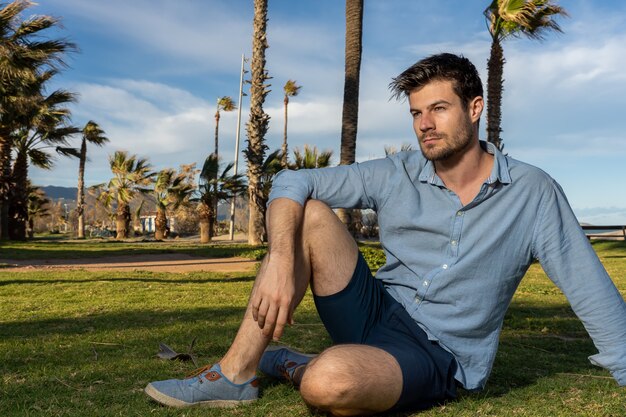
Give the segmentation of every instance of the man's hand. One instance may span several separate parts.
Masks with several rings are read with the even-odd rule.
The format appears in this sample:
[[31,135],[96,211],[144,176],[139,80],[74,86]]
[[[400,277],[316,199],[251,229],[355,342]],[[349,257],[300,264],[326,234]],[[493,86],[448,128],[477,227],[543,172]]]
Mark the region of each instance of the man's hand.
[[285,256],[269,254],[263,263],[257,277],[257,283],[251,297],[251,305],[253,318],[258,324],[265,336],[272,336],[275,341],[282,336],[285,325],[293,323],[293,316],[295,291],[294,274],[294,261],[293,256]]
[[295,308],[296,291],[294,270],[296,246],[296,237],[303,218],[303,207],[296,202],[286,198],[278,198],[270,204],[267,211],[268,253],[257,276],[255,287],[251,296],[252,316],[267,337],[272,336],[274,340],[278,340],[282,335],[285,325],[293,323],[292,315]]

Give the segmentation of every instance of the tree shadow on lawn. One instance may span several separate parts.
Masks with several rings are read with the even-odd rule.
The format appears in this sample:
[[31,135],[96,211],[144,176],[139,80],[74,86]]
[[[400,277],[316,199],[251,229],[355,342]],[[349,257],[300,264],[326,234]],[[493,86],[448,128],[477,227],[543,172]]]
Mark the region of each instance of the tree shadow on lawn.
[[163,306],[169,309],[162,311],[156,311],[147,309],[97,313],[90,314],[82,317],[74,317],[21,321],[0,324],[0,338],[6,339],[11,338],[20,338],[27,339],[35,337],[54,336],[67,336],[105,332],[126,331],[130,329],[149,331],[154,328],[175,324],[194,323],[200,322],[207,323],[214,321],[217,325],[242,318],[245,308],[239,306],[195,308],[182,310],[175,310],[168,306]]
[[[225,352],[234,336],[245,307],[227,307],[213,307],[160,311],[138,310],[98,313],[84,317],[48,319],[6,323],[0,324],[0,339],[16,344],[31,341],[36,344],[60,338],[74,340],[71,349],[63,351],[64,359],[55,355],[54,366],[75,363],[76,355],[90,355],[89,344],[100,342],[110,335],[116,335],[113,340],[133,355],[145,358],[155,356],[160,342],[165,342],[180,352],[184,352],[193,337],[200,336],[196,346],[202,363],[208,358],[218,358]],[[493,372],[485,390],[478,393],[471,393],[463,390],[459,393],[460,400],[466,397],[494,398],[504,396],[513,391],[534,384],[539,380],[560,374],[576,374],[587,375],[600,368],[590,366],[587,357],[597,352],[568,305],[532,306],[512,304],[508,312]],[[282,342],[309,352],[319,352],[330,345],[328,336],[314,311],[304,311],[297,314],[297,325],[288,329]],[[549,335],[527,324],[539,318],[538,324],[551,330]],[[17,359],[4,365],[19,369],[28,358]],[[54,343],[41,355],[53,355],[58,346]],[[387,413],[394,416],[411,415],[406,413]],[[96,345],[99,350],[108,348]],[[564,325],[563,319],[572,323]]]
[[184,244],[180,245],[176,242],[160,242],[124,241],[110,240],[93,242],[89,241],[37,241],[1,243],[2,255],[1,259],[14,259],[18,260],[39,259],[73,259],[96,258],[100,259],[109,257],[148,254],[185,254],[193,256],[210,258],[233,257],[249,254],[253,251],[263,248],[240,244],[222,244],[216,245]]
[[[146,277],[122,277],[118,278],[112,277],[97,277],[89,279],[50,279],[44,277],[40,279],[24,279],[0,280],[0,287],[8,285],[33,284],[72,284],[87,283],[91,284],[97,282],[136,282],[155,283],[179,285],[182,284],[201,284],[224,283],[251,282],[255,280],[255,276],[237,276],[231,277],[226,276],[217,278],[207,278],[199,277],[195,279],[166,278]],[[216,273],[212,272],[206,274],[215,275],[227,275],[227,273]],[[197,275],[202,273],[194,272],[193,275]]]
[[591,243],[596,251],[609,250],[613,250],[626,251],[626,240],[608,240],[594,239]]

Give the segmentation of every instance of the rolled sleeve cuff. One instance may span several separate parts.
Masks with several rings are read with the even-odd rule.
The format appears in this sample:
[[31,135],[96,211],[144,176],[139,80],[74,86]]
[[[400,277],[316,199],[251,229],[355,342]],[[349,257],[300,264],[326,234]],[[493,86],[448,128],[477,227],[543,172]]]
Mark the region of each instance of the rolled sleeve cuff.
[[301,177],[303,176],[293,175],[294,171],[283,170],[276,175],[273,181],[267,204],[269,206],[274,199],[281,198],[287,198],[297,202],[303,207],[309,196],[307,182]]

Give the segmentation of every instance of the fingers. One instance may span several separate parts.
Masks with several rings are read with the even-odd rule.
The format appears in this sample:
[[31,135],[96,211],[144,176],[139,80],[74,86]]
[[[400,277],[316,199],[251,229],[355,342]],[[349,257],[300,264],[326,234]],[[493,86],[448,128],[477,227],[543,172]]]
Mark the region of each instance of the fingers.
[[259,304],[253,299],[251,303],[251,310],[254,321],[257,321],[258,323]]
[[262,299],[258,305],[253,303],[251,306],[252,314],[254,319],[265,336],[272,336],[274,340],[278,340],[282,335],[286,324],[293,324],[292,314],[292,310],[287,303],[287,305],[276,303],[271,303],[265,300],[268,299]]
[[254,317],[254,306],[253,309],[253,316],[261,329],[264,329],[266,323],[266,319],[268,314],[268,310],[270,306],[268,302],[267,303],[265,299],[262,299],[260,303],[258,308],[256,310],[256,317]]
[[282,307],[278,312],[278,316],[276,321],[276,325],[273,334],[273,338],[275,341],[279,340],[283,333],[285,325],[289,319],[289,309]]
[[262,328],[264,336],[270,336],[272,335],[277,324],[277,319],[279,311],[279,306],[271,306],[268,310],[264,325]]

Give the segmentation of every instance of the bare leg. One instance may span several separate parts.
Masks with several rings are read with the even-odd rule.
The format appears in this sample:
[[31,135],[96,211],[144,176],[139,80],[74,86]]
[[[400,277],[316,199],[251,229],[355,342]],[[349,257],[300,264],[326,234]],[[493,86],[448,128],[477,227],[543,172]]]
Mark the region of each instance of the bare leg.
[[[397,402],[402,390],[402,373],[396,360],[388,353],[375,347],[360,345],[339,345],[326,350],[309,364],[301,375],[301,393],[305,401],[312,406],[339,415],[357,415],[370,414],[387,410]],[[305,207],[303,222],[298,238],[300,246],[296,252],[296,294],[295,303],[300,303],[310,281],[313,292],[322,296],[334,294],[345,288],[352,276],[357,261],[358,251],[356,244],[344,226],[328,206],[318,201],[311,200]],[[252,317],[249,306],[240,329],[231,347],[220,363],[226,376],[234,382],[242,382],[252,377],[262,354],[271,339],[263,334]]]
[[[399,364],[393,356],[381,349],[375,347],[362,345],[339,345],[327,349],[307,365],[299,380],[301,395],[309,405],[336,415],[362,415],[385,411],[393,407],[401,395],[403,378]],[[310,211],[316,217],[305,223],[304,236],[307,247],[303,248],[304,253],[308,253],[313,272],[311,286],[314,293],[321,296],[334,294],[344,289],[352,277],[358,256],[358,249],[354,241],[344,226],[330,209],[322,203],[310,201],[316,204],[315,209]],[[332,230],[332,234],[326,232]]]
[[387,410],[394,406],[400,396],[402,389],[402,373],[399,365],[393,356],[381,349],[375,347],[363,345],[337,345],[326,350],[307,365],[302,380],[300,388],[303,398],[310,406],[342,416],[373,414]]
[[[309,284],[311,273],[316,277],[312,287],[317,294],[326,295],[338,292],[346,286],[353,273],[358,253],[356,244],[344,226],[328,207],[319,201],[311,200],[306,203],[301,229],[298,231],[295,269],[296,281],[296,295],[294,305],[299,304],[303,297]],[[229,350],[220,362],[222,371],[227,378],[236,383],[244,382],[254,376],[260,357],[272,338],[263,334],[254,318],[249,304],[240,328]],[[256,286],[264,276],[262,272],[267,262],[267,257],[261,265],[261,270],[257,277]]]

